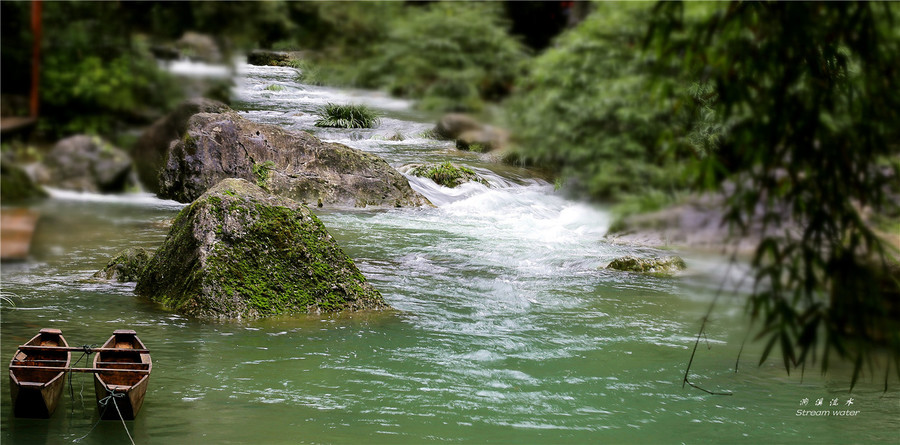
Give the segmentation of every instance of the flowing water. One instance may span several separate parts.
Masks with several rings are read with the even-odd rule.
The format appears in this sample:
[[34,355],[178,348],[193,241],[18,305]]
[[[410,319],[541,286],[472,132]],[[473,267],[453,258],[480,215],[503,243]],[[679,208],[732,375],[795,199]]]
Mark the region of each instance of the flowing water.
[[[681,384],[701,320],[721,281],[741,276],[719,257],[688,255],[689,272],[672,279],[602,270],[614,256],[660,254],[652,250],[611,244],[602,239],[611,218],[605,209],[567,199],[531,172],[492,163],[488,156],[456,151],[450,143],[422,138],[432,119],[415,115],[408,103],[370,92],[345,91],[295,84],[293,69],[242,65],[236,93],[246,118],[315,132],[322,138],[376,153],[398,168],[408,163],[450,160],[476,169],[491,185],[470,184],[451,190],[411,176],[411,184],[436,204],[435,208],[384,210],[318,211],[324,224],[396,311],[318,316],[301,315],[248,322],[202,322],[180,316],[133,295],[133,284],[98,283],[89,279],[115,252],[132,245],[155,249],[166,236],[168,224],[183,205],[146,195],[103,196],[54,191],[53,198],[33,206],[42,213],[29,262],[2,265],[3,295],[14,295],[15,307],[4,303],[2,311],[2,356],[7,358],[42,327],[60,327],[71,345],[101,344],[115,328],[134,328],[152,351],[154,367],[142,412],[126,426],[137,444],[420,443],[897,443],[900,436],[900,396],[895,388],[883,395],[880,376],[864,376],[851,395],[847,367],[834,367],[825,378],[817,372],[789,376],[773,361],[757,367],[761,346],[751,342],[743,352],[739,373],[732,372],[745,334],[741,297],[727,296],[720,300],[692,366],[692,381],[709,390],[731,392],[731,396],[711,395]],[[121,421],[99,421],[89,374],[74,374],[55,415],[49,420],[16,419],[10,414],[8,386],[2,388],[2,444],[129,443]],[[315,110],[325,102],[366,103],[384,113],[380,127],[372,130],[325,130],[313,128]],[[829,411],[828,417],[798,416],[797,409]],[[285,87],[279,92],[264,89],[273,83]],[[838,416],[849,409],[857,414]]]

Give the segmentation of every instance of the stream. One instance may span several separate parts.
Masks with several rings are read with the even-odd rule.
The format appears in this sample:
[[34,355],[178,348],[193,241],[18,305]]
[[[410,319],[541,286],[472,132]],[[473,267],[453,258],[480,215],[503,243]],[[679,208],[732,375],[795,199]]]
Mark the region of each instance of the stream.
[[[142,412],[126,425],[136,444],[449,443],[581,444],[592,443],[897,443],[900,432],[900,393],[895,385],[883,394],[883,374],[863,377],[848,394],[851,371],[848,364],[833,364],[828,374],[787,375],[777,358],[757,366],[763,345],[749,341],[741,354],[739,372],[733,372],[747,327],[741,296],[726,294],[718,302],[691,368],[691,381],[709,390],[733,393],[724,397],[681,385],[701,321],[722,280],[738,281],[743,269],[713,255],[685,254],[688,272],[669,278],[603,270],[608,261],[623,255],[649,256],[671,253],[608,243],[603,238],[612,218],[605,208],[569,199],[533,172],[493,162],[488,155],[455,150],[452,142],[423,138],[435,119],[415,112],[411,103],[374,92],[341,90],[295,83],[295,69],[239,65],[235,106],[247,119],[315,133],[318,137],[376,154],[397,168],[410,163],[451,161],[472,168],[490,182],[447,189],[423,178],[409,177],[412,186],[435,204],[434,208],[379,210],[314,210],[345,251],[396,311],[279,317],[245,322],[205,322],[187,318],[133,295],[134,284],[100,283],[88,279],[118,251],[134,245],[154,250],[165,239],[170,221],[184,205],[145,194],[106,196],[52,190],[52,198],[32,206],[41,213],[28,262],[2,264],[2,291],[16,302],[2,307],[2,357],[7,358],[42,327],[61,328],[70,345],[102,344],[114,329],[133,328],[152,352],[153,371]],[[8,385],[1,385],[2,444],[130,443],[121,421],[99,421],[90,374],[73,374],[55,414],[49,421],[13,418]],[[382,113],[381,125],[373,130],[315,129],[316,110],[327,102],[367,104]],[[798,416],[799,410],[829,410],[829,416]]]

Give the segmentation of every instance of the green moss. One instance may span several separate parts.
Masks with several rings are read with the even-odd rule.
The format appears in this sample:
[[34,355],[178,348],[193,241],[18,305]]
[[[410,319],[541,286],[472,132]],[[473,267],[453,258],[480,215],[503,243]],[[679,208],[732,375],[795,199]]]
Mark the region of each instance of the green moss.
[[267,161],[259,164],[254,162],[251,166],[251,169],[256,179],[256,185],[264,189],[268,190],[268,183],[269,175],[270,171],[274,168],[275,164],[273,161]]
[[275,84],[271,84],[265,88],[265,90],[272,91],[281,91],[285,90],[285,87],[281,85]]
[[671,274],[677,271],[686,269],[686,264],[682,258],[675,256],[660,258],[650,258],[648,259],[629,256],[614,259],[606,268],[609,269],[624,271],[647,273],[662,275],[666,275]]
[[414,168],[410,173],[416,176],[428,178],[440,185],[452,188],[469,181],[475,181],[487,185],[487,181],[480,177],[470,168],[463,166],[456,166],[448,161],[441,164],[431,164],[421,165]]
[[[237,190],[237,197],[228,195],[222,190],[194,203],[179,214],[167,239],[153,263],[154,271],[135,290],[140,294],[149,296],[174,309],[194,315],[237,317],[258,317],[284,313],[385,307],[383,298],[365,279],[353,263],[328,234],[323,225],[312,213],[288,200],[290,207],[274,206],[260,200],[262,192],[245,181],[240,182],[256,190],[250,196],[244,188]],[[212,230],[215,236],[213,240],[203,235],[204,230]]]

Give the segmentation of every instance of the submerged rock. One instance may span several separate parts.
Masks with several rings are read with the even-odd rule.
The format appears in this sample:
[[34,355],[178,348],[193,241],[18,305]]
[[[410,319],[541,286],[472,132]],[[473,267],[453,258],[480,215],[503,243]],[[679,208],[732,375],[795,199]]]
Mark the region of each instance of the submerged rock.
[[652,258],[640,258],[632,256],[625,256],[623,257],[614,259],[606,268],[610,269],[624,271],[661,274],[669,274],[686,269],[686,265],[683,259],[677,256],[673,256]]
[[44,179],[48,185],[59,188],[84,192],[103,193],[123,192],[137,185],[132,172],[132,160],[130,156],[106,141],[96,136],[78,135],[60,140],[47,155],[44,162],[47,172]]
[[107,263],[105,267],[94,274],[93,278],[109,280],[115,280],[119,282],[136,282],[149,262],[150,258],[150,254],[144,249],[140,247],[132,247],[120,252]]
[[170,147],[166,165],[160,176],[160,197],[185,202],[193,201],[211,187],[226,178],[243,178],[278,195],[312,205],[334,207],[399,207],[428,205],[428,200],[410,188],[407,179],[380,157],[336,143],[325,143],[309,133],[289,131],[277,126],[251,122],[232,112],[219,114],[199,113],[190,118],[187,131],[182,138]]
[[165,165],[167,152],[172,142],[181,138],[187,129],[188,121],[192,115],[203,112],[220,113],[231,109],[223,103],[214,100],[203,98],[194,98],[185,101],[178,105],[172,112],[158,120],[142,134],[136,143],[133,152],[136,171],[140,180],[147,190],[157,194],[159,190],[159,172]]
[[353,262],[340,248],[316,216],[305,206],[287,198],[275,196],[243,179],[225,179],[205,193],[178,214],[166,240],[153,257],[137,284],[136,293],[150,298],[178,311],[192,316],[222,318],[254,318],[283,313],[375,309],[388,308],[379,292],[367,282]]
[[403,167],[408,169],[409,174],[416,176],[428,178],[438,184],[446,187],[453,188],[467,182],[474,181],[487,185],[487,181],[479,176],[472,170],[464,166],[457,166],[449,162],[439,164],[413,164]]

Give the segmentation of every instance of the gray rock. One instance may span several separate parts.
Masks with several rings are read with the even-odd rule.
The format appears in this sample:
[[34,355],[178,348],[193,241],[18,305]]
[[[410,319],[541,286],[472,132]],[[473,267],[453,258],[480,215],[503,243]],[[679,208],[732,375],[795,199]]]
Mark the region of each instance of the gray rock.
[[457,113],[451,113],[443,116],[432,131],[437,138],[455,140],[457,149],[479,152],[486,152],[504,148],[507,144],[509,137],[508,132],[502,129],[480,123],[469,115]]
[[159,193],[159,175],[161,170],[165,165],[167,152],[172,142],[183,137],[190,117],[197,113],[208,112],[218,113],[231,110],[228,106],[223,103],[214,100],[203,98],[195,98],[184,101],[180,104],[170,113],[157,121],[143,133],[134,146],[132,154],[134,158],[135,166],[140,181],[149,192]]
[[411,189],[406,178],[377,156],[339,144],[323,142],[307,132],[292,132],[277,126],[251,122],[232,112],[219,114],[201,113],[191,117],[185,136],[170,147],[167,163],[160,176],[160,196],[182,202],[191,202],[224,178],[242,178],[265,188],[275,194],[322,207],[380,207],[387,208],[429,205],[427,199]]
[[343,252],[316,216],[305,206],[287,198],[275,196],[243,179],[225,179],[179,213],[163,245],[157,250],[137,284],[135,291],[183,314],[207,318],[255,318],[284,313],[379,309],[388,308],[380,293],[366,281],[351,259]]
[[472,117],[468,115],[460,113],[450,113],[441,117],[433,131],[438,138],[445,139],[455,139],[465,132],[482,129],[483,125]]
[[180,39],[174,44],[181,54],[193,60],[201,61],[209,63],[221,63],[223,60],[222,52],[214,38],[209,35],[189,31],[184,33]]
[[85,192],[104,193],[122,192],[137,185],[132,172],[132,159],[125,152],[96,136],[77,135],[59,141],[43,160],[48,172],[45,179],[47,185],[60,188]]

